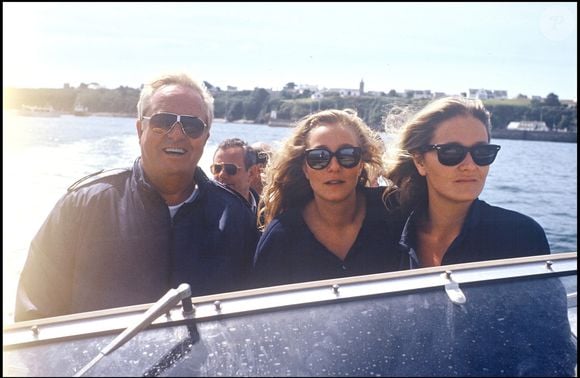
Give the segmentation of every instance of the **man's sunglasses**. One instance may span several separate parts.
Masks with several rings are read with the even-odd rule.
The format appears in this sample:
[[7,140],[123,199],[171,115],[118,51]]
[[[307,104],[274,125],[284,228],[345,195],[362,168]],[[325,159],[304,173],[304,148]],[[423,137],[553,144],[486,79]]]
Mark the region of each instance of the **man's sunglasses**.
[[152,131],[158,134],[164,134],[169,133],[178,122],[181,126],[183,133],[189,137],[194,139],[200,137],[203,133],[207,126],[204,121],[197,117],[188,115],[181,115],[170,113],[157,113],[149,117],[143,116],[143,119],[148,121]]
[[489,144],[481,144],[470,147],[466,147],[457,143],[451,143],[447,144],[437,144],[424,146],[420,151],[425,152],[436,149],[439,162],[443,165],[448,166],[455,166],[462,162],[465,158],[468,152],[470,153],[474,162],[479,166],[486,166],[492,164],[496,157],[501,147],[499,145]]
[[268,160],[268,154],[265,152],[264,152],[261,151],[256,153],[256,163],[259,164],[267,164]]
[[328,166],[333,156],[335,156],[340,165],[345,168],[352,168],[358,165],[361,159],[362,153],[360,147],[341,147],[336,152],[332,152],[326,148],[318,148],[308,149],[305,151],[306,161],[311,168],[317,170],[323,169]]
[[230,163],[218,163],[210,165],[210,169],[212,174],[217,175],[224,171],[229,175],[231,176],[235,176],[240,168],[242,167],[238,167],[237,165]]

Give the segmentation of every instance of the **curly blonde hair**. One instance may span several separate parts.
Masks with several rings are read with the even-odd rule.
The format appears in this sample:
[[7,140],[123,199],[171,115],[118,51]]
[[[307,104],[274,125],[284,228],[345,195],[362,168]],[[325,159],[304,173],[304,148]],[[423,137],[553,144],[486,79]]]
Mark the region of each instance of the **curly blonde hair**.
[[266,183],[263,190],[261,201],[262,206],[258,217],[260,226],[265,228],[274,218],[289,208],[305,206],[314,196],[312,189],[303,172],[304,154],[307,147],[307,140],[311,131],[320,125],[331,126],[337,125],[350,127],[356,132],[362,152],[363,169],[357,186],[370,186],[369,178],[385,171],[382,156],[384,149],[381,138],[360,119],[353,110],[328,109],[309,115],[298,121],[291,136],[286,140],[268,164],[265,170]]

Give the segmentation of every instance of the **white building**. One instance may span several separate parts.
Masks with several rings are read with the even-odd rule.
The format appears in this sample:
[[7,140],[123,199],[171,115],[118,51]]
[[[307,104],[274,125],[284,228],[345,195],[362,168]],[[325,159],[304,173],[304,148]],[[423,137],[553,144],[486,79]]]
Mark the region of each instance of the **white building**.
[[487,99],[508,99],[507,91],[503,90],[499,90],[477,89],[473,89],[469,88],[469,98],[476,99],[486,100]]
[[431,92],[431,90],[412,90],[406,89],[405,92],[405,97],[407,98],[420,99],[429,99],[433,98],[433,96]]
[[549,131],[549,128],[547,127],[545,122],[541,121],[520,121],[518,122],[510,122],[507,127],[508,130],[518,130],[539,131]]

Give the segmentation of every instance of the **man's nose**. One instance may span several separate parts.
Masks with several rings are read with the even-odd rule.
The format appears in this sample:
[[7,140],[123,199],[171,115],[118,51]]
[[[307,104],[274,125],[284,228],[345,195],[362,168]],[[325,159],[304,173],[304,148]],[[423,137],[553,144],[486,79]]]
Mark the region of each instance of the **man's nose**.
[[187,136],[184,131],[181,122],[176,121],[167,133],[169,135],[173,137]]

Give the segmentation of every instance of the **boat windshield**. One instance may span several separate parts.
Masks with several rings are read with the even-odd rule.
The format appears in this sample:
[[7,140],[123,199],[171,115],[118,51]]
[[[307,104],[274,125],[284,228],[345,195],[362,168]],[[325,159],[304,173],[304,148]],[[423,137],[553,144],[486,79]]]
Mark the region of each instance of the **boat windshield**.
[[[196,319],[180,318],[177,312],[164,315],[150,328],[143,330],[93,367],[86,375],[169,376],[305,376],[330,375],[353,376],[573,376],[577,365],[576,322],[576,299],[565,291],[575,289],[577,272],[574,265],[565,275],[522,274],[522,267],[515,265],[495,276],[486,269],[467,272],[432,271],[364,276],[349,280],[291,285],[245,292],[237,296],[211,296],[194,298]],[[42,343],[6,341],[5,330],[4,365],[6,375],[74,375],[120,333],[88,332],[92,323],[98,322],[97,316],[76,320],[76,327],[84,325],[84,334],[55,337]],[[127,308],[106,314],[107,321],[126,321]],[[47,325],[40,325],[36,336],[41,335]],[[574,316],[569,318],[569,309],[573,309]],[[575,265],[576,253],[570,264]],[[31,333],[28,323],[25,332]]]

